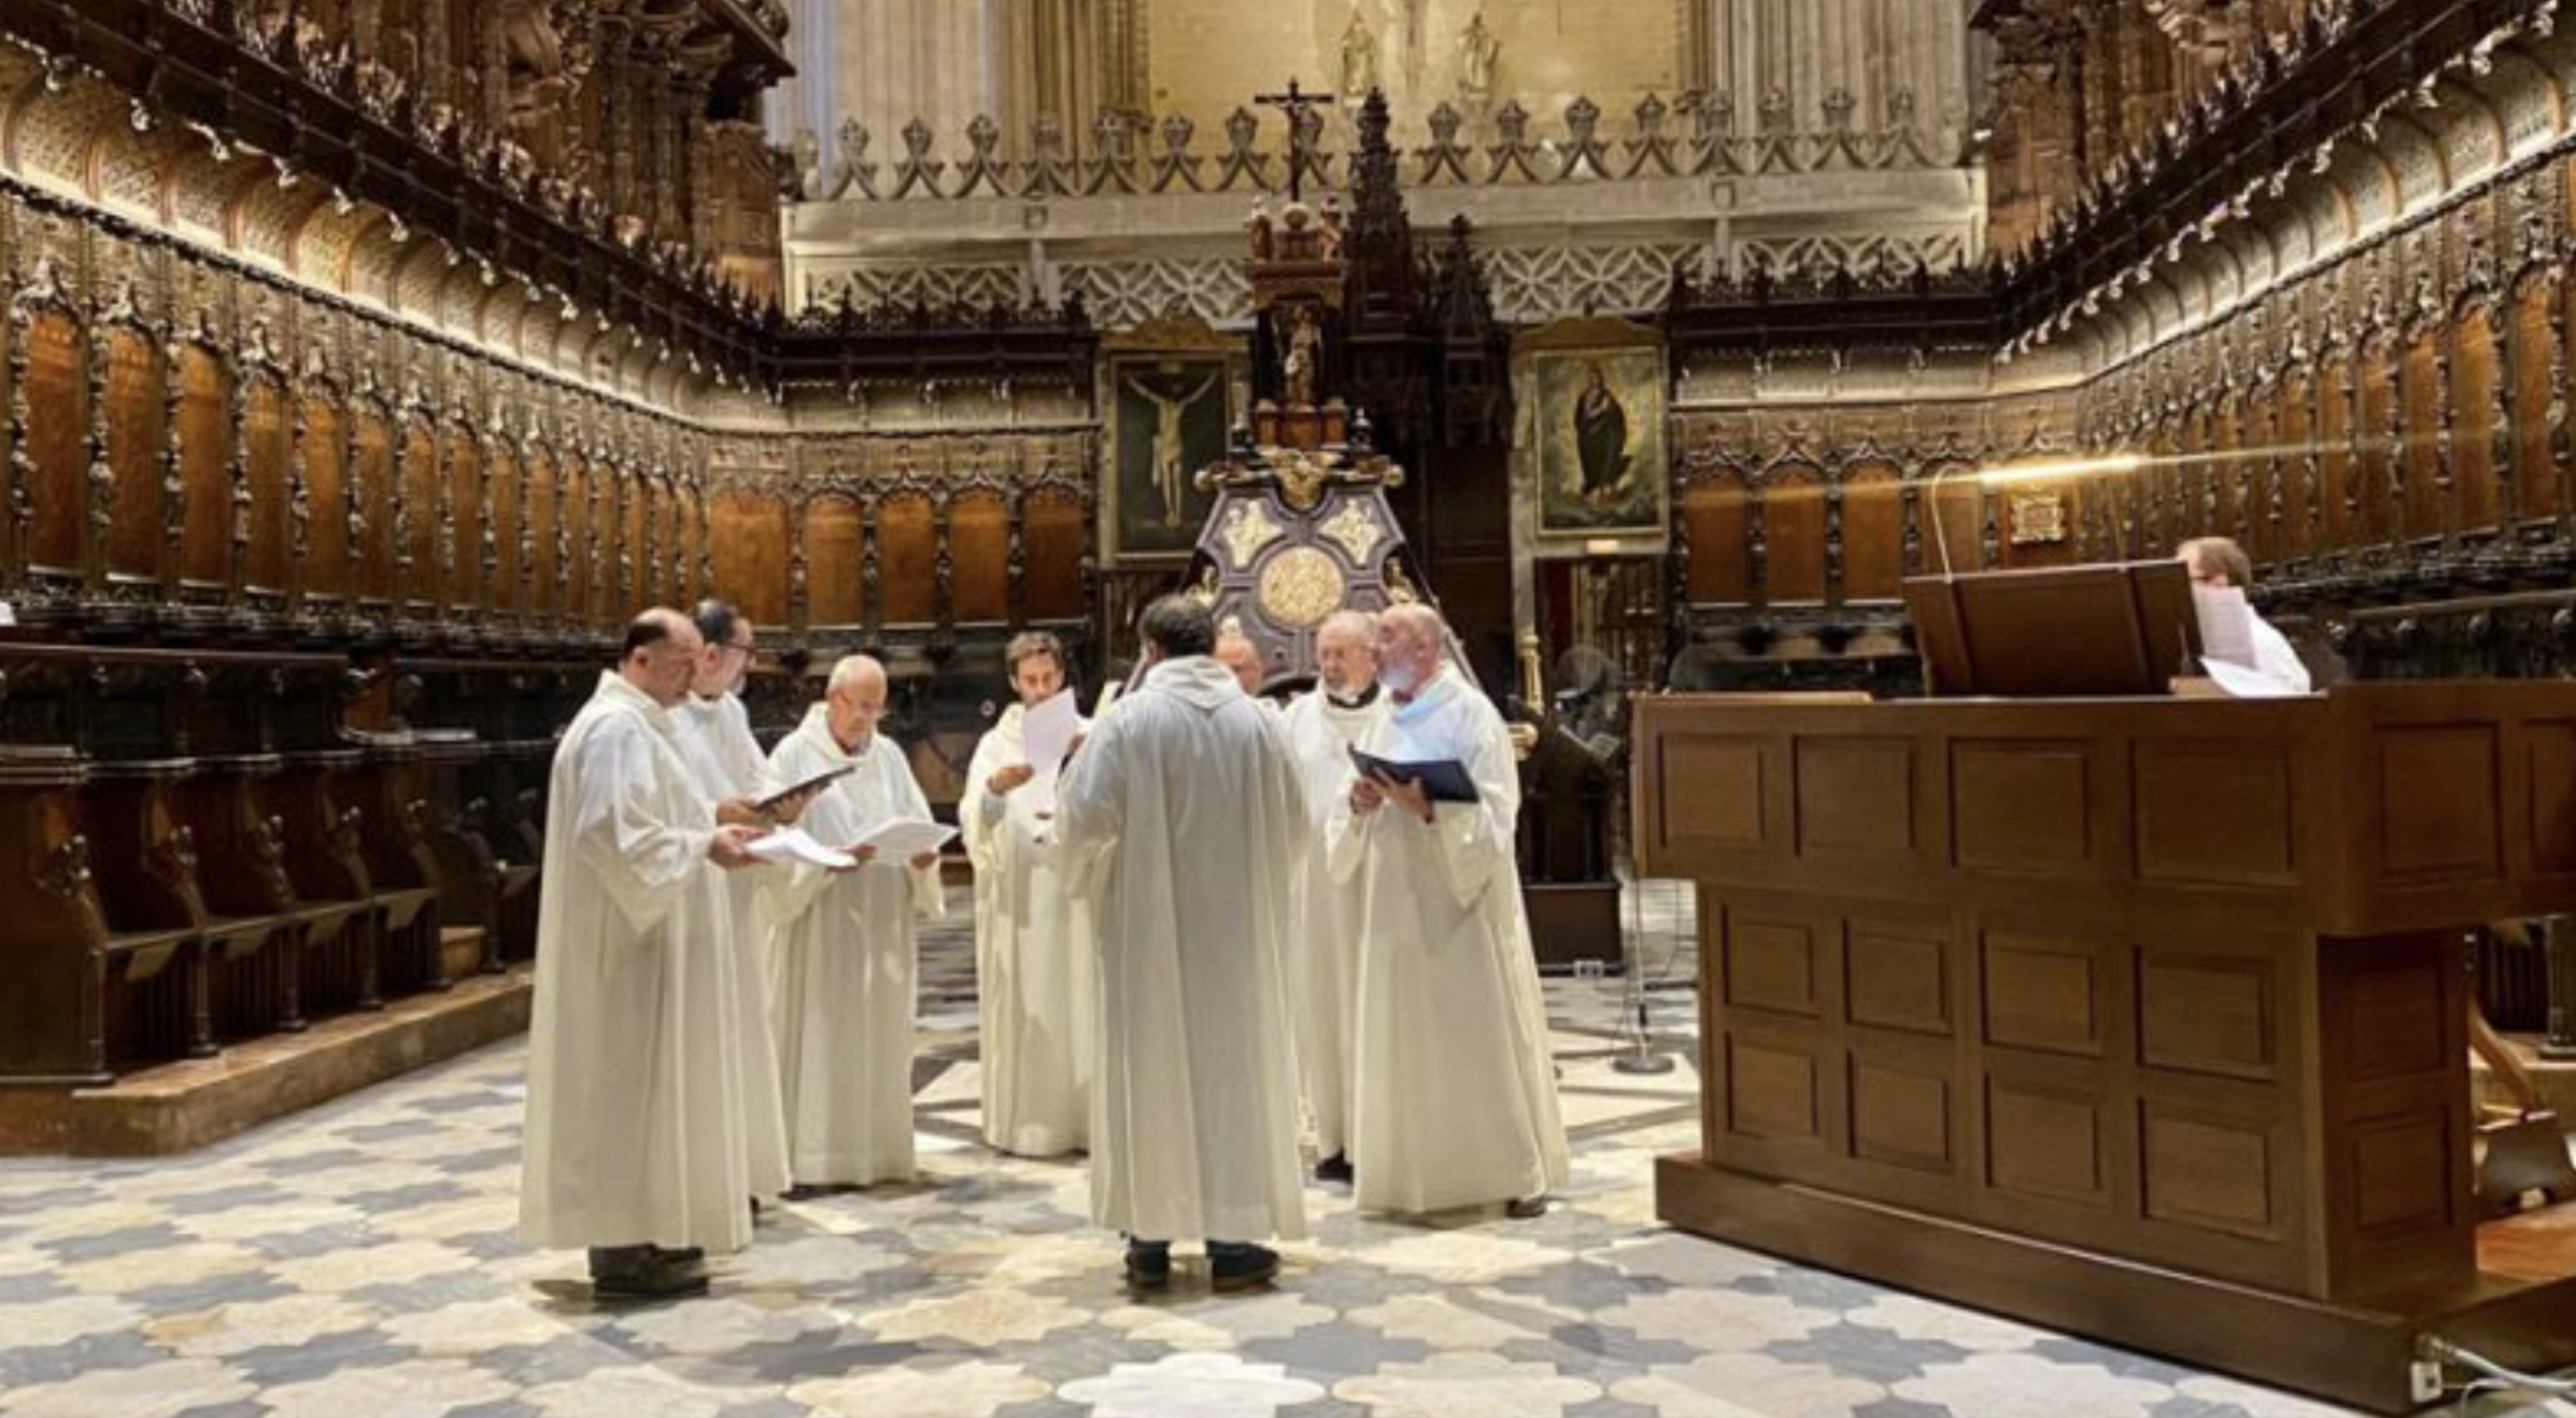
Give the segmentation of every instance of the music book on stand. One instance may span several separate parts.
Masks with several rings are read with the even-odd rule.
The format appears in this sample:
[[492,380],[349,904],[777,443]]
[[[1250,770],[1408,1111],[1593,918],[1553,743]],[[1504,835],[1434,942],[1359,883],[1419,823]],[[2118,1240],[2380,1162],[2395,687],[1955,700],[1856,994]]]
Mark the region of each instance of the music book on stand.
[[1931,693],[1937,696],[2116,697],[2168,694],[2174,676],[2196,673],[2201,647],[2199,616],[2187,570],[2180,561],[2162,560],[1910,578],[1903,587]]

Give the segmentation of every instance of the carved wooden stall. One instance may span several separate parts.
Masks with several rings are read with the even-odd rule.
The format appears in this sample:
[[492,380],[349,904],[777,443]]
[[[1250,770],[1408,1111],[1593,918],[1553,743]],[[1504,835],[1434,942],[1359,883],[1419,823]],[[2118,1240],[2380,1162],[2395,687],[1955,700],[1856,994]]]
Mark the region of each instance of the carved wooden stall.
[[1860,702],[1683,695],[1640,702],[1634,788],[1640,869],[1699,883],[1702,1146],[1658,1163],[1658,1212],[1683,1228],[2376,1409],[2411,1408],[2410,1365],[2428,1333],[2543,1372],[2575,1357],[2576,1251],[2545,1213],[2480,1226],[2473,1201],[2463,926],[2576,906],[2576,690],[2564,685],[2356,685],[2307,701]]

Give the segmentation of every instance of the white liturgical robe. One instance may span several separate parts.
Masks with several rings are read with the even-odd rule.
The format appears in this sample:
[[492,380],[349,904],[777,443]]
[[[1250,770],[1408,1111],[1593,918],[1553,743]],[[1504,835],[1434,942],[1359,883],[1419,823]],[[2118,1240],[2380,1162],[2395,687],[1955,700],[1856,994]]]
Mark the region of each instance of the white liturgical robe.
[[[762,884],[779,987],[775,1006],[791,1170],[800,1184],[857,1185],[910,1178],[915,1170],[912,1072],[917,989],[916,915],[944,916],[936,866],[917,872],[900,860],[875,860],[839,874],[808,864],[767,868]],[[791,785],[844,765],[854,769],[817,794],[797,823],[826,847],[845,847],[889,820],[930,818],[929,807],[898,744],[877,733],[855,755],[841,748],[828,726],[826,706],[818,703],[769,758],[772,781]]]
[[1569,1168],[1540,989],[1517,876],[1514,833],[1520,793],[1506,726],[1485,696],[1445,666],[1412,702],[1393,706],[1362,745],[1371,754],[1408,763],[1456,758],[1465,765],[1481,799],[1475,804],[1438,803],[1428,824],[1391,802],[1373,813],[1354,815],[1345,796],[1328,829],[1331,870],[1363,890],[1366,918],[1359,951],[1351,1148],[1355,1201],[1360,1209],[1412,1213],[1530,1197],[1563,1185]]
[[[1358,883],[1332,877],[1324,850],[1310,851],[1292,904],[1287,971],[1302,1092],[1315,1129],[1319,1158],[1346,1152],[1357,945],[1364,918]],[[1384,714],[1387,698],[1382,693],[1358,708],[1337,705],[1320,689],[1297,700],[1286,712],[1287,733],[1297,762],[1316,842],[1321,843],[1335,808],[1346,798],[1356,776],[1349,753]]]
[[1089,912],[1072,901],[1049,802],[1034,780],[1007,794],[993,795],[985,787],[997,770],[1025,763],[1021,706],[1013,703],[980,742],[971,762],[958,814],[975,872],[977,961],[984,1138],[998,1150],[1025,1156],[1051,1156],[1087,1148],[1097,1006],[1096,951]]
[[[739,1018],[736,1034],[740,1047],[741,1112],[752,1196],[775,1197],[786,1190],[790,1181],[765,935],[758,913],[760,869],[728,872],[724,879],[735,937],[734,957],[743,975],[735,994]],[[730,693],[711,700],[691,696],[672,712],[678,746],[691,769],[700,793],[712,805],[726,798],[764,796],[766,763],[740,700]]]
[[2258,613],[2249,611],[2250,627],[2255,657],[2255,669],[2276,682],[2288,693],[2305,694],[2312,690],[2311,674],[2286,636]]
[[1304,1235],[1292,1045],[1282,966],[1289,899],[1309,832],[1301,792],[1277,717],[1245,697],[1227,669],[1204,655],[1159,662],[1099,720],[1064,772],[1058,823],[1065,850],[1076,857],[1077,890],[1096,905],[1101,1008],[1091,1161],[1093,1218],[1106,1227],[1155,1241],[1297,1239]]
[[712,811],[673,741],[672,718],[649,697],[610,672],[565,732],[551,766],[529,1064],[521,1206],[521,1234],[539,1247],[603,1247],[641,1244],[732,1251],[749,1240],[747,1152],[740,1115],[738,968],[722,873],[706,857],[715,829]]

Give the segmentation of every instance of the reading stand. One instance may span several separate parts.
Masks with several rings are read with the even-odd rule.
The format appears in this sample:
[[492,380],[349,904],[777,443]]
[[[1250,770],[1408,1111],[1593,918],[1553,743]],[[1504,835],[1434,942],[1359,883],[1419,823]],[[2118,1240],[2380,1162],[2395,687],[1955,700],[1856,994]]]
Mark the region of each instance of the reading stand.
[[1931,694],[1942,696],[2063,697],[2164,695],[2175,675],[2196,673],[2201,639],[2187,568],[2177,560],[2154,561],[1913,578],[1903,584]]

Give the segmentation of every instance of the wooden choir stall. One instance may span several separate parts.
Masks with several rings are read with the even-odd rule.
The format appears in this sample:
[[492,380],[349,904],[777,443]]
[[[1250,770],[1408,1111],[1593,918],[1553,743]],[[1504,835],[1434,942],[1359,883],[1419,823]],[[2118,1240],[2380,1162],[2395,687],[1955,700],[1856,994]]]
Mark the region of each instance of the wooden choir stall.
[[2410,1366],[2430,1336],[2529,1371],[2576,1358],[2576,1207],[2481,1223],[2474,1202],[2466,927],[2576,908],[2576,684],[2490,683],[2360,684],[2301,699],[1861,700],[1845,697],[1675,695],[1637,702],[1633,777],[1639,871],[1698,883],[1703,1145],[1658,1165],[1659,1215],[1697,1233],[2384,1412],[2411,1408]]

